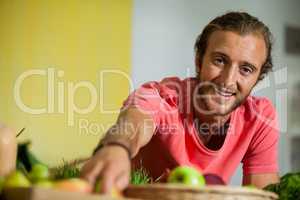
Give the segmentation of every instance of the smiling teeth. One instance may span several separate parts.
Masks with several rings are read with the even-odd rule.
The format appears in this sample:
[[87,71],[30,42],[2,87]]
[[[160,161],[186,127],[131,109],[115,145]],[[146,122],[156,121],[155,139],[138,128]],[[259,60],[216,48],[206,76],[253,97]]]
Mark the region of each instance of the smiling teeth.
[[227,92],[217,89],[216,88],[217,93],[218,93],[223,96],[228,97],[232,96],[234,93],[230,92],[225,91]]

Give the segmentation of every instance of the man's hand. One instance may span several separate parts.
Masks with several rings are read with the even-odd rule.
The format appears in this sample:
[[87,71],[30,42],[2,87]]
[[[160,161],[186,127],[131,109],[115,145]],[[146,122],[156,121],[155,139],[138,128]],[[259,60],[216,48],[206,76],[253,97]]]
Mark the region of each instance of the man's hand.
[[81,176],[87,180],[92,184],[95,185],[96,182],[101,180],[102,192],[109,193],[113,187],[115,187],[120,190],[125,189],[129,183],[131,166],[130,168],[130,162],[127,151],[123,148],[119,146],[105,146],[96,153],[85,165],[82,170]]
[[[102,192],[107,193],[111,191],[112,187],[116,187],[117,189],[122,190],[128,185],[130,176],[130,161],[127,150],[123,146],[109,145],[103,146],[85,165],[82,170],[82,177],[89,181],[91,184],[95,185],[96,181],[101,180]],[[100,143],[118,142],[123,144],[127,147],[132,158],[136,156],[140,148],[147,144],[151,139],[154,133],[155,127],[153,120],[151,116],[140,111],[135,107],[129,107],[128,109],[121,112],[115,125],[110,128]]]

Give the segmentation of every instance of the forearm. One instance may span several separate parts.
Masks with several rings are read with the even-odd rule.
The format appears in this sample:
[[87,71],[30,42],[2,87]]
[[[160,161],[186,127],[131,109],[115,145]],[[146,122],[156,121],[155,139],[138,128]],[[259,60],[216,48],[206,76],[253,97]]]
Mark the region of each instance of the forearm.
[[134,107],[129,107],[129,108],[121,112],[115,125],[112,126],[106,133],[104,137],[99,143],[102,144],[113,142],[117,142],[122,144],[126,146],[130,151],[133,158],[137,153],[138,153],[139,149],[148,143],[151,139],[153,135],[155,130],[155,126],[152,118],[150,115],[143,113],[138,109]]
[[258,188],[262,188],[270,184],[277,183],[279,182],[279,177],[278,173],[265,173],[261,174],[256,174],[244,175],[243,178],[243,185],[253,185],[257,187]]

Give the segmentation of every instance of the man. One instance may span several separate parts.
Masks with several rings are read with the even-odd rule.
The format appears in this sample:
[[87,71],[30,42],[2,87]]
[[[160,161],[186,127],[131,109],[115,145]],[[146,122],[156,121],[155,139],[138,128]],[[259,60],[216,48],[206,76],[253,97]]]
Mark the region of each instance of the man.
[[219,175],[227,184],[240,162],[243,162],[243,184],[252,184],[260,188],[278,181],[278,166],[277,155],[278,133],[275,110],[270,101],[264,98],[253,97],[249,95],[254,86],[272,69],[271,48],[271,34],[268,28],[256,18],[246,13],[236,12],[231,12],[216,18],[207,25],[197,39],[195,46],[195,59],[197,76],[183,80],[176,78],[167,78],[160,82],[150,82],[143,85],[132,93],[125,102],[116,124],[109,130],[97,149],[93,157],[87,162],[82,171],[82,176],[93,184],[97,179],[102,178],[104,192],[108,192],[113,185],[123,190],[128,184],[131,166],[136,167],[141,165],[148,170],[151,176],[155,179],[165,175],[171,169],[179,165],[188,165],[199,169],[204,173],[211,173]]

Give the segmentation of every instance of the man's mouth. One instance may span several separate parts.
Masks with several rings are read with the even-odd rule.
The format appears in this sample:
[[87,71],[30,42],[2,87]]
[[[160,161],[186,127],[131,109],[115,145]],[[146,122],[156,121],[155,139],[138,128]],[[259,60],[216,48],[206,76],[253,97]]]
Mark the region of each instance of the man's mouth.
[[217,88],[219,87],[215,88],[215,92],[219,95],[225,98],[229,98],[235,95],[236,93],[234,91],[224,88]]

